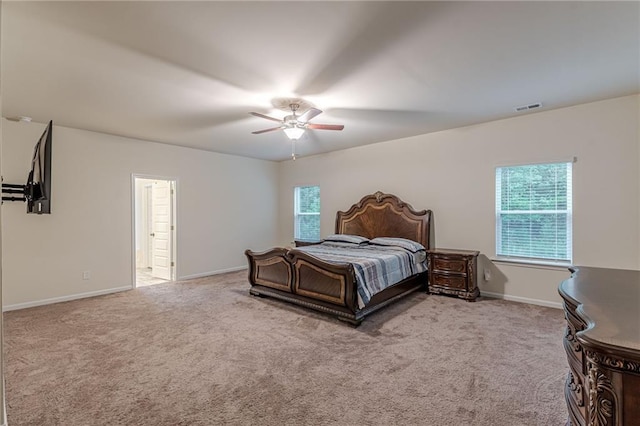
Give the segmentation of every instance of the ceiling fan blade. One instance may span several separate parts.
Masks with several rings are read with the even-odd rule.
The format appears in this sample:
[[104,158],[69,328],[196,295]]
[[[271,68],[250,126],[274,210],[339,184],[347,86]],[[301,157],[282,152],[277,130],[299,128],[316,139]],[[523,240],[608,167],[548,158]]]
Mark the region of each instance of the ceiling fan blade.
[[281,126],[277,127],[256,131],[250,132],[253,134],[259,134],[268,132],[282,129],[283,127],[284,126]]
[[306,122],[310,120],[323,112],[324,111],[312,107],[300,116],[298,117],[298,121],[302,122]]
[[316,124],[309,123],[306,127],[310,129],[329,130],[342,130],[344,129],[344,125],[323,124]]
[[254,112],[252,112],[248,113],[254,116],[270,120],[278,122],[282,122],[282,120],[280,119],[274,118],[260,113]]

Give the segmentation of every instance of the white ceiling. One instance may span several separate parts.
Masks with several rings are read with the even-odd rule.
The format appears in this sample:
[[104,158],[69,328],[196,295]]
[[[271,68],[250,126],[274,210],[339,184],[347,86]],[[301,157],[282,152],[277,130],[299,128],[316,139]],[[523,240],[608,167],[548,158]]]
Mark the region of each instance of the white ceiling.
[[514,116],[516,106],[542,101],[544,110],[640,92],[640,2],[114,2],[47,2],[2,2],[1,75],[3,117],[29,116],[42,123],[52,119],[59,125],[225,153],[272,160],[289,159],[292,147],[282,131],[253,135],[249,132],[278,124],[248,114],[251,110],[282,118],[286,113],[273,107],[272,99],[299,96],[325,111],[311,122],[346,125],[342,132],[311,130],[296,144],[299,155],[321,153]]

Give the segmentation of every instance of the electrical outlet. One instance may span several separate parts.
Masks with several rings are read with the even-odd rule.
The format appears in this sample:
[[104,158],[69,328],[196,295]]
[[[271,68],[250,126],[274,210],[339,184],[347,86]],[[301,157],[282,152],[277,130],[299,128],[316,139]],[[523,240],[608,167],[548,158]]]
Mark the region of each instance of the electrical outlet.
[[488,281],[487,282],[491,280],[491,270],[487,268],[485,268],[484,271],[484,281]]
[[84,271],[83,274],[83,280],[89,280],[91,277],[91,272],[89,271]]

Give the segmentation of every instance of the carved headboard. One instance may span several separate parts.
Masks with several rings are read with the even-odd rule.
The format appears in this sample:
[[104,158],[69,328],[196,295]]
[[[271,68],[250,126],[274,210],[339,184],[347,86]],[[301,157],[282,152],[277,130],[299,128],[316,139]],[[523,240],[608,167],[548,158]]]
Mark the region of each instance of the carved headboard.
[[346,212],[338,211],[336,215],[336,222],[335,233],[359,235],[369,238],[382,237],[395,237],[404,238],[419,242],[429,250],[431,246],[431,222],[432,210],[417,211],[394,195],[378,192],[364,197]]

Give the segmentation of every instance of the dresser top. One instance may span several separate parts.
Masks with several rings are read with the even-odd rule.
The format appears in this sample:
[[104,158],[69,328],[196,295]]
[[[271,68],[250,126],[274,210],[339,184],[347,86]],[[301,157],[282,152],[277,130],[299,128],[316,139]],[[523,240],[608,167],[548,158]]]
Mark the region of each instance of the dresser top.
[[559,293],[568,303],[577,306],[576,312],[587,324],[587,328],[583,331],[576,334],[578,338],[589,346],[602,347],[610,349],[620,349],[631,352],[640,357],[640,271],[585,267],[575,267],[572,276],[560,284]]

